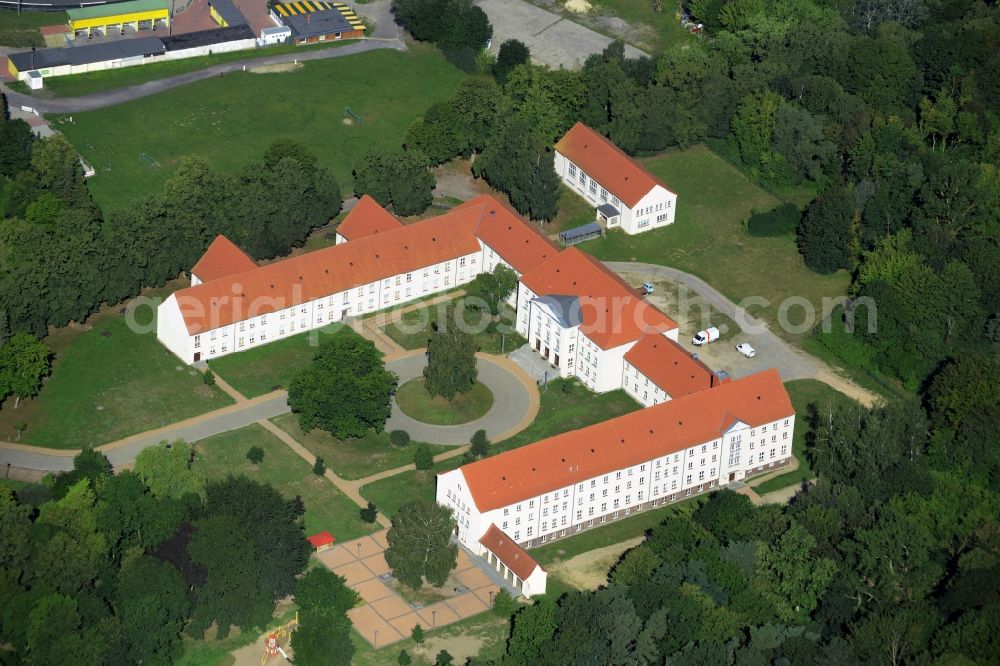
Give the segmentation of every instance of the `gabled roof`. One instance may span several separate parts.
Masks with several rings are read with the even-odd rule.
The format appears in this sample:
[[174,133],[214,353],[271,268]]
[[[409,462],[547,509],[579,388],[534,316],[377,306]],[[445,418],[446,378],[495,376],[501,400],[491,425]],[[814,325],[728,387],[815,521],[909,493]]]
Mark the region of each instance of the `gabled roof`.
[[383,232],[401,228],[404,224],[365,193],[358,201],[337,228],[337,233],[350,241]]
[[465,465],[460,468],[477,508],[482,512],[497,509],[617,470],[681,451],[720,437],[737,419],[753,427],[790,417],[795,413],[776,369],[770,369],[705,391],[697,392],[581,429],[565,433]]
[[711,387],[719,381],[713,371],[700,361],[694,358],[676,342],[655,331],[650,331],[643,334],[639,341],[625,354],[624,359],[664,391],[673,399]]
[[524,582],[540,565],[522,548],[493,523],[478,542],[495,555],[512,572]]
[[523,276],[520,281],[537,296],[566,295],[579,297],[583,323],[579,330],[603,349],[610,349],[640,338],[647,329],[662,332],[677,328],[676,322],[652,305],[635,295],[634,290],[599,261],[575,248],[568,248]]
[[20,72],[32,69],[41,69],[66,65],[80,65],[138,57],[161,55],[166,51],[160,38],[148,36],[106,42],[86,44],[82,46],[41,49],[8,54],[8,58]]
[[198,277],[203,283],[227,276],[248,271],[257,267],[256,262],[246,253],[223,235],[218,235],[192,269],[191,273]]
[[454,211],[393,230],[278,261],[240,273],[236,273],[177,291],[174,295],[189,334],[194,335],[252,317],[280,310],[389,277],[478,252],[481,248],[474,234],[479,210]]
[[334,543],[336,539],[327,531],[321,531],[321,532],[308,536],[307,540],[313,547],[317,548]]
[[634,207],[645,195],[657,185],[669,189],[657,178],[621,150],[607,138],[582,123],[578,122],[555,144],[555,150],[566,157],[630,208]]
[[478,238],[499,255],[520,274],[528,272],[559,253],[560,249],[533,226],[525,221],[495,198],[484,193],[457,206],[454,210],[483,207],[477,231]]
[[128,1],[86,6],[65,10],[72,21],[95,18],[115,16],[123,14],[170,9],[166,0],[126,0]]

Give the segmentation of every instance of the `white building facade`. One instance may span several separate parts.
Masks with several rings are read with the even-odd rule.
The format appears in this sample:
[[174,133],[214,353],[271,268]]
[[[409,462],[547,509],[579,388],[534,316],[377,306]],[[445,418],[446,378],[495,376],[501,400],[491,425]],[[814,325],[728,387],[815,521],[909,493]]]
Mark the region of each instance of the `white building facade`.
[[[438,475],[436,501],[453,509],[457,524],[456,537],[476,553],[478,541],[493,523],[526,550],[654,507],[710,491],[726,484],[787,465],[791,458],[795,416],[775,370],[771,370],[704,392],[694,394],[587,428],[522,447]],[[763,382],[769,385],[766,392],[773,397],[762,422],[735,417],[711,436],[694,441],[659,441],[641,442],[628,464],[616,465],[613,451],[619,443],[612,440],[624,429],[669,429],[670,419],[712,419],[732,411],[738,414]],[[565,459],[569,469],[558,469]],[[590,455],[601,456],[597,461],[589,461]],[[759,411],[748,404],[748,412]],[[621,442],[628,446],[628,435]],[[544,467],[551,460],[555,467]]]
[[594,206],[596,220],[608,229],[620,229],[628,234],[635,234],[670,225],[675,221],[677,197],[658,180],[604,137],[578,122],[555,146],[554,168],[564,184]]

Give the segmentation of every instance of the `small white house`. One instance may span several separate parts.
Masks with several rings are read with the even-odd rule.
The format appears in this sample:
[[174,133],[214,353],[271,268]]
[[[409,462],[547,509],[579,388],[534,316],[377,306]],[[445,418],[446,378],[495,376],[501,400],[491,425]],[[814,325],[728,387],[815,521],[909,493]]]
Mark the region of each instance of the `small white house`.
[[609,229],[619,228],[631,235],[672,224],[675,218],[677,195],[605,137],[582,123],[576,123],[555,145],[555,170],[565,184],[595,207],[596,220]]

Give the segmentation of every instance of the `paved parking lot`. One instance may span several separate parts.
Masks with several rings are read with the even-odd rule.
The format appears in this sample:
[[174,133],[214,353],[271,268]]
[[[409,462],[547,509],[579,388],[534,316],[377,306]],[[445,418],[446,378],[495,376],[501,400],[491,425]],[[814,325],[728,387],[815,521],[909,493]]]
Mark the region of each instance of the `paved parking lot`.
[[[612,39],[561,16],[538,7],[522,0],[475,0],[487,14],[494,30],[491,50],[495,53],[503,42],[509,39],[517,39],[528,46],[533,60],[557,68],[578,69],[590,55],[604,50]],[[645,54],[637,48],[626,45],[625,56],[635,58]]]
[[384,578],[390,571],[383,552],[387,547],[386,530],[341,544],[316,556],[330,570],[346,578],[347,585],[353,588],[362,599],[362,604],[350,610],[347,614],[357,631],[375,648],[399,641],[410,636],[413,628],[418,624],[427,629],[444,626],[489,610],[492,597],[501,589],[490,578],[473,564],[465,551],[459,549],[457,565],[444,588],[435,588],[448,598],[423,606],[409,603],[390,586]]

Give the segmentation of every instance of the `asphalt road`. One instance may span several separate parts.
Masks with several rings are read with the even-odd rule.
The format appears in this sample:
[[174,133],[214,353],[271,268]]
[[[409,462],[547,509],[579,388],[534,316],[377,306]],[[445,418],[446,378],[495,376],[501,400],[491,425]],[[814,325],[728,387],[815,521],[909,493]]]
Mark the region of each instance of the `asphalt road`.
[[[478,380],[493,392],[494,402],[489,412],[477,420],[465,424],[452,426],[436,426],[420,422],[404,414],[393,400],[393,411],[386,425],[386,430],[404,429],[414,441],[448,445],[467,444],[476,430],[485,429],[491,439],[515,427],[528,412],[530,405],[530,398],[521,381],[498,363],[480,356],[477,360]],[[388,362],[387,367],[398,375],[400,385],[421,375],[427,361],[425,355],[415,355]]]
[[134,86],[95,93],[79,97],[43,99],[15,92],[0,84],[0,89],[6,95],[11,106],[31,106],[41,113],[72,113],[90,111],[112,106],[162,92],[197,81],[228,73],[242,70],[244,66],[258,66],[311,61],[342,57],[382,49],[406,50],[406,45],[400,38],[384,39],[367,39],[344,46],[271,56],[252,58],[212,66],[205,69],[148,82]]

